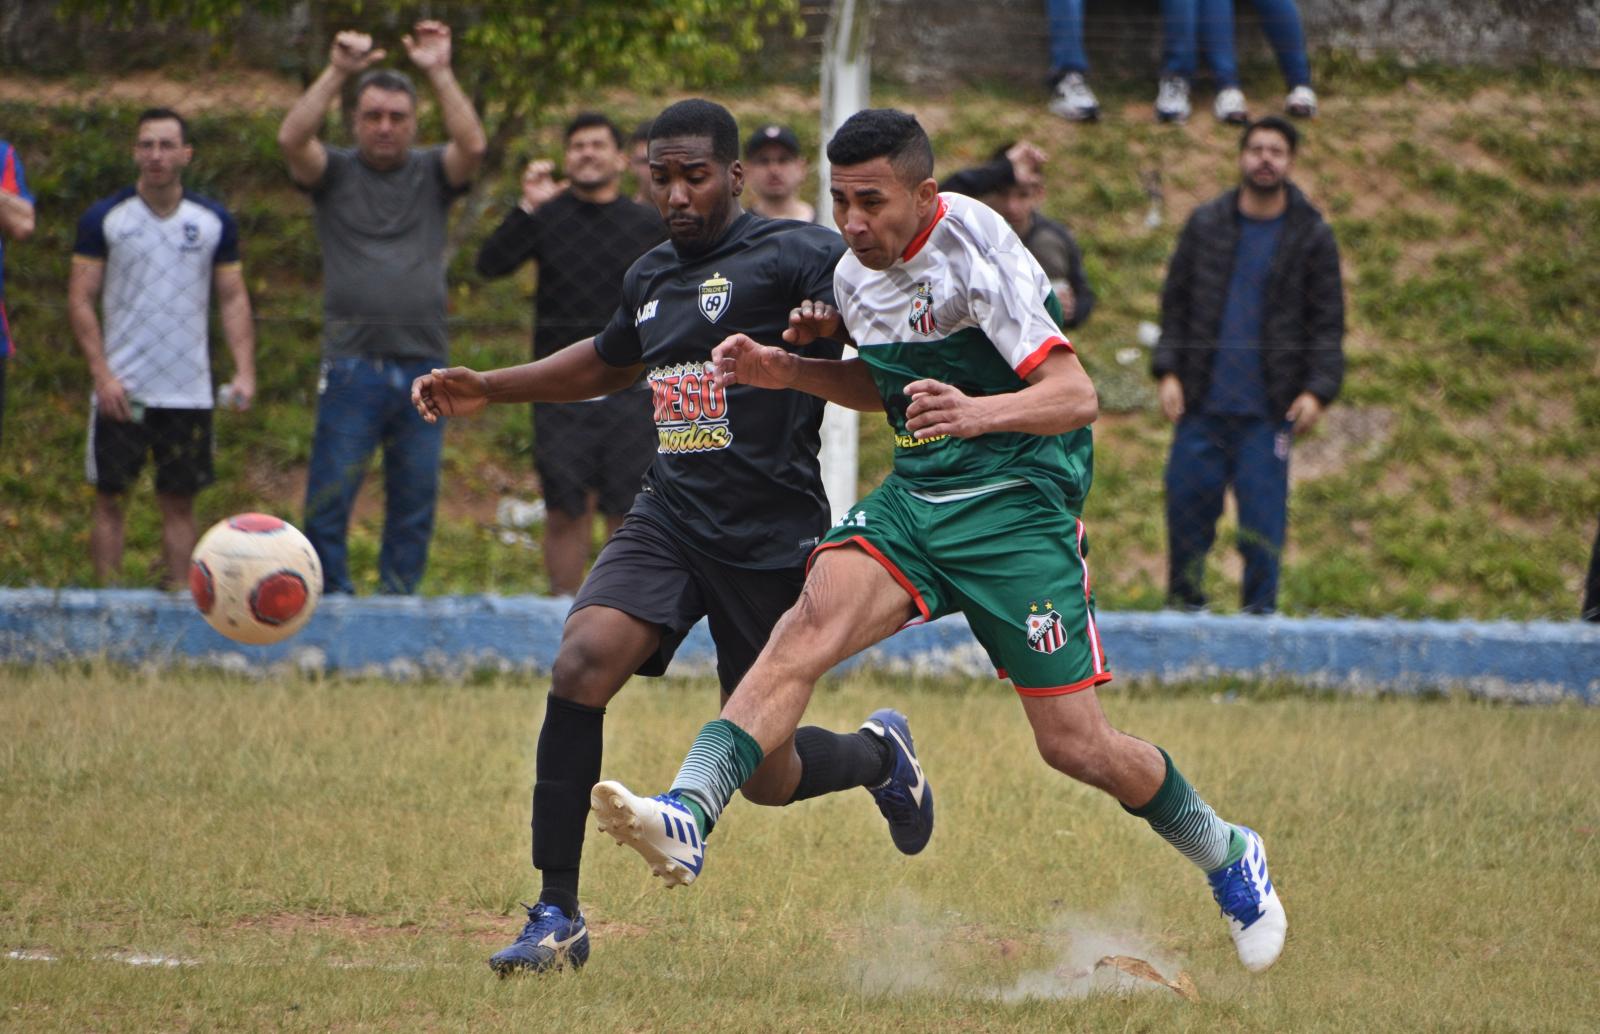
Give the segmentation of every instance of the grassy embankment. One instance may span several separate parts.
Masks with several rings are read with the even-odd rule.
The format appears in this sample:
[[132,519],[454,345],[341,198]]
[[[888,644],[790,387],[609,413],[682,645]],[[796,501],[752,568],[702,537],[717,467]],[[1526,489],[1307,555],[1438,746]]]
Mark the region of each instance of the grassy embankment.
[[[1600,78],[1563,71],[1403,73],[1382,65],[1331,63],[1321,70],[1324,112],[1308,129],[1296,177],[1334,223],[1343,252],[1349,313],[1347,389],[1319,433],[1296,449],[1290,542],[1281,595],[1285,611],[1422,617],[1571,617],[1600,506],[1600,375],[1594,346],[1600,319]],[[1045,116],[1036,96],[967,90],[937,96],[884,89],[875,100],[918,109],[934,134],[943,169],[984,157],[998,142],[1027,135],[1053,154],[1047,212],[1070,223],[1083,245],[1101,308],[1076,338],[1107,410],[1097,432],[1097,479],[1088,510],[1100,604],[1117,609],[1159,606],[1165,578],[1161,475],[1169,430],[1155,412],[1136,324],[1155,319],[1164,260],[1189,209],[1234,181],[1235,134],[1200,112],[1186,128],[1151,124],[1143,86],[1106,84],[1104,122],[1073,127]],[[5,454],[0,457],[0,584],[86,585],[89,490],[81,483],[86,374],[64,321],[64,285],[75,220],[86,205],[131,178],[125,150],[132,107],[89,106],[60,93],[45,102],[3,104],[8,138],[21,142],[41,209],[38,236],[7,251],[7,297],[23,352],[11,366]],[[316,383],[319,260],[306,202],[286,183],[272,142],[283,84],[266,99],[213,108],[196,119],[192,187],[224,199],[239,217],[259,321],[261,402],[252,414],[219,416],[219,485],[201,498],[203,520],[254,507],[299,518]],[[527,415],[514,409],[456,425],[448,439],[441,517],[424,592],[519,592],[544,588],[536,546],[502,539],[494,514],[501,495],[534,496]],[[470,270],[472,252],[498,216],[493,206],[451,266],[455,360],[478,366],[516,362],[526,355],[529,277],[483,285]],[[815,97],[787,86],[731,97],[742,119],[781,117],[810,128]],[[144,498],[131,508],[126,584],[150,584],[159,531],[153,505]],[[370,483],[350,540],[356,575],[372,588],[382,510]],[[862,485],[870,488],[887,467],[889,445],[882,420],[863,418]],[[1210,576],[1219,607],[1232,607],[1238,568],[1230,550],[1216,550]],[[1161,172],[1164,219],[1151,228],[1141,173]],[[637,97],[607,98],[624,124],[650,111]],[[561,113],[550,112],[529,151],[553,150]],[[494,189],[509,198],[509,174]]]

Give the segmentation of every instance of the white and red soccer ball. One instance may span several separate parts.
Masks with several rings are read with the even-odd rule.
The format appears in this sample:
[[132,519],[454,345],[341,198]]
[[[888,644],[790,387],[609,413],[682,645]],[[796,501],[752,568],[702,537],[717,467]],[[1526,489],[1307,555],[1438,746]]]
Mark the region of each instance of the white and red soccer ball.
[[248,512],[221,520],[199,539],[191,558],[190,587],[196,606],[207,622],[220,633],[239,642],[261,645],[279,642],[300,630],[310,618],[321,596],[323,578],[320,562],[311,544],[298,529],[275,516]]

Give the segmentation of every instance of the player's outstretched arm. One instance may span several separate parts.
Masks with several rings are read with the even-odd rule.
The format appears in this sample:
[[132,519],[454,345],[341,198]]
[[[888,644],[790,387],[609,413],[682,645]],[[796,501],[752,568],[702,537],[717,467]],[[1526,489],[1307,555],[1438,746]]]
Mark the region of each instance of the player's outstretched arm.
[[979,397],[969,396],[953,386],[931,379],[913,381],[904,390],[912,400],[907,409],[907,429],[920,440],[945,435],[965,439],[986,433],[1013,432],[1052,436],[1088,426],[1098,417],[1098,398],[1092,382],[1073,351],[1058,347],[1027,377],[1028,386],[1016,393]]
[[881,411],[883,402],[866,366],[860,359],[838,360],[804,358],[782,348],[763,345],[743,334],[734,334],[713,348],[711,368],[713,383],[722,388],[738,384],[771,389],[792,389],[809,393],[850,408],[868,412]]
[[470,416],[484,409],[489,404],[578,401],[599,397],[626,388],[638,378],[643,366],[615,367],[600,359],[591,337],[533,363],[481,372],[462,367],[434,370],[414,380],[410,399],[421,416],[430,423],[441,417]]

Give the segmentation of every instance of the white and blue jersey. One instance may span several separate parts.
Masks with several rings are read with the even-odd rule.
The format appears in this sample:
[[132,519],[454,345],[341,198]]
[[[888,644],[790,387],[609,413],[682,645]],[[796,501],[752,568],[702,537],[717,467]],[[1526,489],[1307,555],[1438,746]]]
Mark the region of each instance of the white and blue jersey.
[[79,221],[73,261],[105,264],[101,301],[104,346],[107,363],[130,397],[154,408],[211,409],[213,398],[208,350],[208,312],[215,269],[240,262],[237,223],[222,205],[208,198],[186,193],[175,210],[165,217],[156,215],[131,186],[92,205]]

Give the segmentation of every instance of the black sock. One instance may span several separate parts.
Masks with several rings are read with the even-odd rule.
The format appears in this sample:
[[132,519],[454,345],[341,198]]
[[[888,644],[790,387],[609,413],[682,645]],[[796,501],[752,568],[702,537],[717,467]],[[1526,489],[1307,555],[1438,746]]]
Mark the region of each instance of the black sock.
[[601,774],[604,708],[595,708],[551,696],[547,697],[546,713],[538,742],[532,808],[532,863],[542,874],[543,884],[539,901],[558,907],[571,918],[578,914],[579,865],[589,810],[589,793]]
[[796,731],[794,741],[801,763],[801,776],[790,803],[859,786],[875,786],[887,779],[893,763],[893,753],[885,740],[864,730],[841,735],[818,727],[802,727]]

